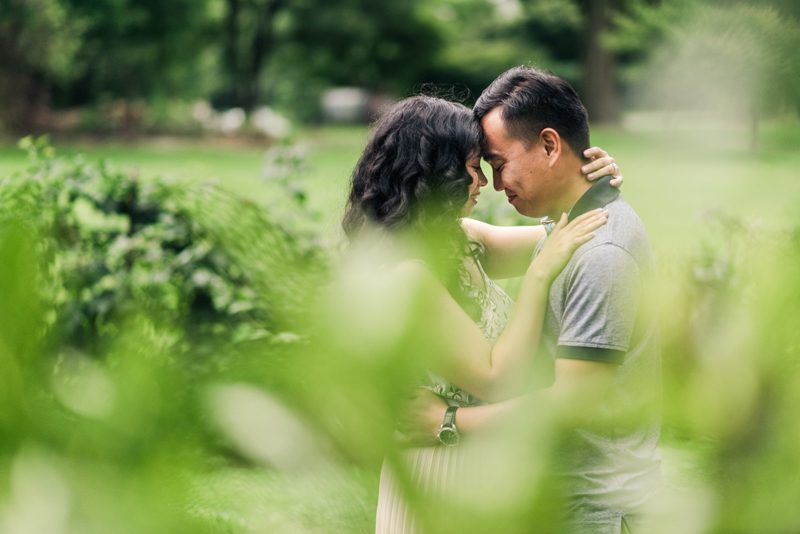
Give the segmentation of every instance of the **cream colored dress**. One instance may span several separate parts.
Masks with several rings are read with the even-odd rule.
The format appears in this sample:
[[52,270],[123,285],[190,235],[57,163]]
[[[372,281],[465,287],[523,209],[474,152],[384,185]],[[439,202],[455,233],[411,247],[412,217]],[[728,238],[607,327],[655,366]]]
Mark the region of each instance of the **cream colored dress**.
[[[416,494],[424,499],[439,499],[458,483],[458,473],[464,473],[463,455],[459,454],[459,446],[438,445],[433,447],[415,448],[404,451],[403,458],[410,481]],[[381,473],[376,522],[376,534],[421,534],[421,529],[403,497],[400,485],[389,464],[385,460]],[[514,305],[513,301],[498,285],[488,278],[479,262],[477,266],[485,290],[465,279],[466,293],[479,304],[481,311],[480,319],[475,323],[493,345],[506,325]],[[428,378],[422,386],[432,390],[452,405],[463,407],[486,404],[436,374],[429,372]]]

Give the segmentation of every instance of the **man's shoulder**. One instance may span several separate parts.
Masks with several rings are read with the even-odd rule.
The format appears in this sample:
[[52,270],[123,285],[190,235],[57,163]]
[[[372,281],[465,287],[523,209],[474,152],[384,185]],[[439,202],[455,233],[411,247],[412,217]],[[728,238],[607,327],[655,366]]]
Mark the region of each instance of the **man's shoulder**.
[[610,236],[611,241],[619,245],[624,245],[627,240],[638,238],[643,238],[647,239],[647,232],[644,223],[630,204],[621,196],[620,196],[606,206],[609,212],[609,224],[606,225],[612,233]]
[[606,240],[597,243],[593,246],[575,255],[566,272],[565,282],[573,289],[582,285],[587,285],[589,291],[603,291],[605,285],[611,284],[615,280],[634,280],[640,278],[641,270],[640,261],[626,248],[610,241]]
[[606,255],[616,255],[620,249],[628,254],[638,262],[645,259],[649,260],[652,255],[652,251],[648,235],[643,222],[636,212],[623,197],[619,197],[605,206],[609,212],[609,218],[607,223],[595,231],[595,238],[580,247],[575,254],[576,259],[594,250],[584,261],[591,257],[600,261]]

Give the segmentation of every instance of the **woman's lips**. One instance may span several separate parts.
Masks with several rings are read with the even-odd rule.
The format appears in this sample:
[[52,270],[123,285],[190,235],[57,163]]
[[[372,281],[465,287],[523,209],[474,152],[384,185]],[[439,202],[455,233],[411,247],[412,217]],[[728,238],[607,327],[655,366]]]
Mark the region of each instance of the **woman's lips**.
[[517,195],[507,195],[507,199],[509,203],[513,203],[513,200],[517,198]]

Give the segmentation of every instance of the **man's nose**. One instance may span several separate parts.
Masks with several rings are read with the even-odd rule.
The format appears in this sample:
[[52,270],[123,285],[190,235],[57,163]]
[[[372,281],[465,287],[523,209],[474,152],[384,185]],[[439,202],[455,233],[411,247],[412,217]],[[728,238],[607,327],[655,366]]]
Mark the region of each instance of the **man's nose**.
[[493,186],[496,191],[503,191],[505,188],[502,182],[502,179],[500,173],[493,169],[492,173],[493,175]]

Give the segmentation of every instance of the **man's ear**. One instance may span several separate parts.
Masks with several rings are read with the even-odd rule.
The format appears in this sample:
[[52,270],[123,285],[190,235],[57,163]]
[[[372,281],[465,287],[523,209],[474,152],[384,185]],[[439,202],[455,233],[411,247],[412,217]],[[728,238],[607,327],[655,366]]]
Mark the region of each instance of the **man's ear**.
[[562,149],[562,141],[558,132],[551,128],[544,128],[540,134],[540,142],[549,160],[549,166],[553,166],[557,162],[560,157]]

